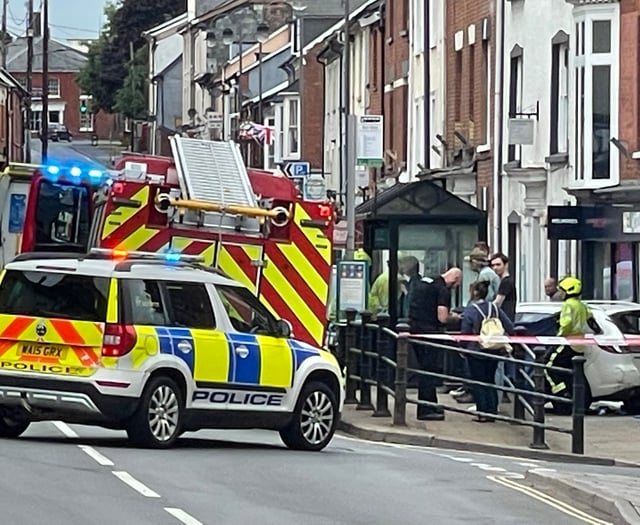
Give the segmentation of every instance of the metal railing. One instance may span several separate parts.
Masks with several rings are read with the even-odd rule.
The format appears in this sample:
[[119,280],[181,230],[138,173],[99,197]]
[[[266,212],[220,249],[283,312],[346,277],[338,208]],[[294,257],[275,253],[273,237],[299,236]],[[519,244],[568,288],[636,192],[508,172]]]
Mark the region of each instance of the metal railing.
[[[571,369],[545,365],[548,347],[531,348],[522,344],[518,344],[511,355],[501,355],[467,349],[462,346],[442,340],[429,340],[428,334],[421,334],[419,339],[409,333],[409,325],[398,324],[395,330],[391,329],[388,316],[378,315],[374,324],[371,313],[362,312],[356,321],[356,310],[347,310],[346,322],[337,324],[338,338],[335,350],[338,360],[347,368],[346,404],[355,404],[357,410],[372,410],[372,417],[393,417],[393,425],[406,426],[408,404],[427,406],[434,409],[486,417],[532,428],[532,441],[529,446],[535,449],[548,449],[545,439],[546,430],[570,435],[572,453],[584,455],[584,425],[586,390],[586,379],[584,373],[585,358],[581,356],[573,357]],[[475,385],[514,395],[513,416],[481,412],[420,400],[409,399],[407,395],[409,374],[459,382],[471,386]],[[506,380],[504,385],[477,381],[468,377],[451,375],[446,369],[441,372],[427,371],[409,366],[410,344],[417,353],[424,346],[441,349],[445,355],[449,353],[510,363],[515,366],[515,381]],[[547,394],[545,372],[551,371],[573,377],[572,398]],[[544,405],[548,402],[571,408],[572,423],[569,428],[546,423]],[[393,398],[393,414],[389,408],[389,398]],[[371,389],[375,387],[375,407]]]

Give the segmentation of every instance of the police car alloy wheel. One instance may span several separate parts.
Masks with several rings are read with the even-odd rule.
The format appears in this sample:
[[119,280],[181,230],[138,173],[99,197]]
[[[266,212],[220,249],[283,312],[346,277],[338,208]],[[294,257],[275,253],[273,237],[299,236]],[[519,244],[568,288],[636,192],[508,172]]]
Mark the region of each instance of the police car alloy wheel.
[[320,382],[312,382],[305,386],[300,395],[293,418],[288,427],[280,431],[281,438],[287,447],[298,450],[319,451],[326,447],[332,438],[338,422],[338,406],[335,395],[328,386]]
[[30,421],[23,419],[13,419],[8,417],[0,416],[0,437],[7,438],[15,438],[21,435],[30,425]]
[[159,376],[151,379],[145,388],[139,405],[131,420],[127,430],[128,436],[133,443],[140,446],[152,448],[166,448],[171,447],[180,434],[184,407],[183,396],[175,381],[168,377]]

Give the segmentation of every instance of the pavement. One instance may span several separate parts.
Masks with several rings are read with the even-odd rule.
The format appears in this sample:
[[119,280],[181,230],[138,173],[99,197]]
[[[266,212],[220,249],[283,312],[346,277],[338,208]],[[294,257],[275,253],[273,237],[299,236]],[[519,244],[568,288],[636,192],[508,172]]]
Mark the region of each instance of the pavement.
[[[371,411],[358,409],[353,405],[345,406],[341,425],[344,432],[365,439],[390,443],[439,448],[576,464],[627,467],[620,472],[634,473],[632,477],[622,474],[614,476],[604,473],[589,476],[543,472],[527,474],[526,481],[534,487],[553,494],[564,494],[569,501],[579,501],[590,508],[599,509],[616,519],[615,523],[632,523],[640,525],[640,477],[640,447],[637,437],[640,431],[640,418],[612,413],[605,415],[590,415],[585,418],[585,455],[571,455],[571,439],[569,435],[546,431],[544,439],[550,450],[535,450],[528,447],[532,440],[532,428],[503,422],[481,424],[473,421],[471,414],[447,412],[445,421],[421,422],[415,418],[415,405],[409,404],[407,408],[407,427],[393,426],[391,418],[374,418]],[[546,413],[546,423],[560,427],[571,428],[571,418]],[[449,394],[439,394],[440,403],[458,408],[473,409],[472,405],[457,404]],[[501,404],[500,413],[507,416],[512,409],[512,404]],[[416,399],[416,390],[409,389],[408,398]],[[390,399],[390,411],[394,409]]]
[[571,476],[623,475],[627,468],[575,465],[491,455],[366,442],[340,435],[321,454],[286,450],[275,433],[263,431],[205,431],[184,434],[174,449],[162,451],[129,448],[124,432],[57,422],[33,423],[21,439],[0,441],[0,522],[4,525],[55,525],[133,523],[140,525],[268,524],[345,525],[433,524],[438,525],[478,524],[521,525],[545,523],[561,525],[618,523],[604,510],[554,495],[543,495],[529,485],[528,472]]

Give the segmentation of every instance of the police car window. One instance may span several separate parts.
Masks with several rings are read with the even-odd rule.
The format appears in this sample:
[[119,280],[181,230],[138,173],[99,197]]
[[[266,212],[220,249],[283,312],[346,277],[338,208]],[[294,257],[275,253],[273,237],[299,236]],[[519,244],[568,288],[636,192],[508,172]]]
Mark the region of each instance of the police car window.
[[15,270],[8,270],[0,286],[0,313],[14,315],[37,316],[98,322],[104,322],[106,318],[109,279],[105,277],[96,277],[80,275],[48,272],[23,272]]
[[222,302],[233,326],[239,332],[267,335],[271,335],[276,333],[275,325],[276,323],[275,319],[253,294],[247,289],[242,287],[224,286],[216,286]]
[[169,282],[164,284],[170,304],[170,320],[172,325],[191,328],[208,329],[213,329],[216,325],[214,315],[212,310],[210,298],[204,285],[199,283]]
[[157,281],[133,279],[122,281],[128,297],[128,306],[126,314],[127,320],[127,324],[163,326],[167,324],[163,302],[160,287]]

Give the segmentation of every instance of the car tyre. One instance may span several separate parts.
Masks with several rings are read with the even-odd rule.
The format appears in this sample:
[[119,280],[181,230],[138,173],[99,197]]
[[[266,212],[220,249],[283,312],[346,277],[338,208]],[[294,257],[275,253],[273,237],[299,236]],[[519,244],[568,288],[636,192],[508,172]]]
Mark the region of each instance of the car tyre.
[[625,412],[629,414],[636,415],[640,414],[640,396],[631,398],[625,401],[622,408]]
[[141,447],[161,449],[171,447],[180,436],[184,410],[183,394],[174,380],[165,376],[157,376],[150,379],[145,388],[140,403],[131,418],[127,428],[128,437],[133,444]]
[[331,440],[335,432],[339,419],[338,401],[335,394],[326,384],[319,382],[310,382],[304,386],[297,401],[292,420],[287,427],[280,431],[280,437],[287,447],[294,450],[319,451],[325,448]]
[[29,426],[31,422],[26,419],[15,419],[8,417],[0,416],[0,438],[16,438],[26,431]]

